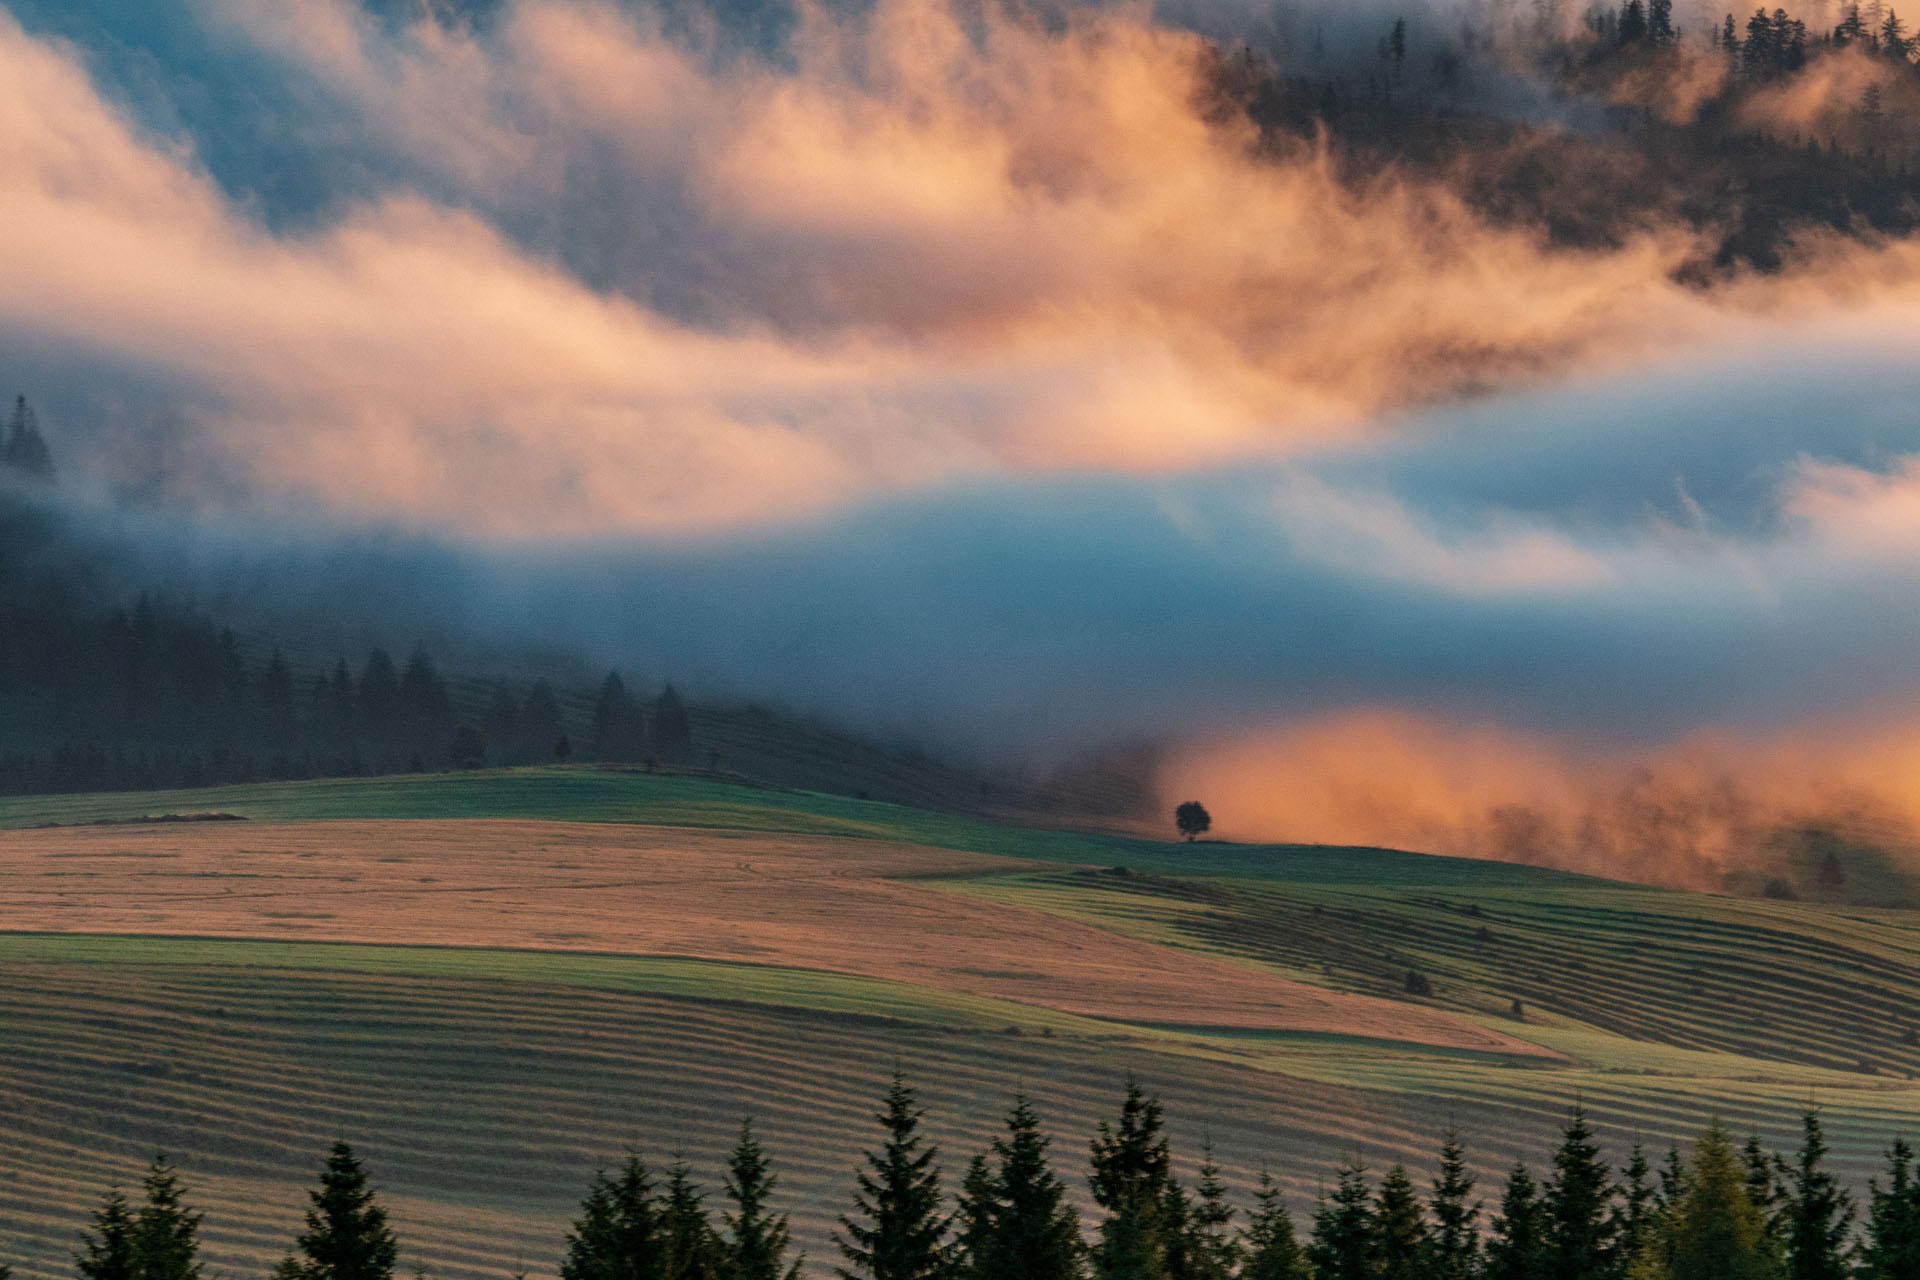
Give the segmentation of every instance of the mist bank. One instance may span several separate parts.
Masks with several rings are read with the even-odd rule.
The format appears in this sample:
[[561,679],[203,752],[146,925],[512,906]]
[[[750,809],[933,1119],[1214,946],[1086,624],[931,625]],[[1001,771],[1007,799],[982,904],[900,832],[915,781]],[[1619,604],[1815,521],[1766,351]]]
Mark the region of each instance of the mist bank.
[[249,522],[69,496],[65,526],[106,589],[163,588],[258,630],[317,648],[427,643],[444,663],[559,661],[586,675],[616,666],[643,685],[669,679],[701,699],[766,700],[991,765],[1047,766],[1119,743],[1153,741],[1174,749],[1162,790],[1207,801],[1223,835],[1397,845],[1536,861],[1695,887],[1719,887],[1727,869],[1772,864],[1781,830],[1819,822],[1898,850],[1910,837],[1920,615],[1920,380],[1907,353],[1914,315],[1882,308],[1805,324],[1760,323],[1713,351],[1425,416],[1379,437],[1293,459],[1165,476],[1038,476],[939,486],[798,521],[699,534],[501,539],[303,519]]

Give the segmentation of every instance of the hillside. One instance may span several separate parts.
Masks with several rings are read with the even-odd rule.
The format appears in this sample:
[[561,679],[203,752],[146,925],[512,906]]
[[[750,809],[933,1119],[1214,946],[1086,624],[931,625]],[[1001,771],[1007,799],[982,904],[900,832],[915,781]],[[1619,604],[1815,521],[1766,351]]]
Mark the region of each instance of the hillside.
[[992,757],[936,753],[913,741],[868,733],[766,700],[672,688],[673,673],[626,671],[609,701],[608,672],[563,647],[514,648],[401,622],[345,629],[319,608],[260,614],[215,593],[205,607],[169,593],[151,567],[93,529],[84,505],[66,506],[52,492],[0,483],[0,668],[0,796],[388,774],[450,766],[455,728],[479,730],[475,758],[498,765],[550,763],[563,736],[571,759],[631,764],[948,810],[1093,821],[1134,822],[1154,811],[1155,749],[1145,744],[1117,747],[1042,769]]
[[[1615,1153],[1688,1135],[1709,1113],[1782,1144],[1809,1096],[1824,1107],[1842,1171],[1862,1183],[1890,1135],[1920,1129],[1920,1056],[1902,1016],[1920,990],[1920,914],[1677,894],[1528,868],[1367,849],[1185,845],[1022,827],[841,797],[631,771],[570,768],[233,787],[192,793],[11,799],[0,804],[0,959],[12,979],[0,1001],[0,1119],[16,1174],[0,1185],[0,1232],[32,1278],[58,1275],[86,1203],[160,1147],[178,1155],[207,1208],[215,1266],[256,1273],[285,1245],[319,1146],[338,1133],[360,1143],[392,1200],[409,1254],[443,1276],[547,1273],[586,1177],[632,1145],[661,1160],[677,1147],[710,1176],[743,1111],[759,1117],[809,1254],[823,1259],[877,1088],[896,1061],[921,1086],[953,1177],[1015,1088],[1031,1091],[1071,1172],[1130,1072],[1164,1096],[1183,1160],[1210,1134],[1236,1184],[1271,1166],[1304,1212],[1332,1165],[1350,1155],[1426,1169],[1446,1125],[1465,1129],[1482,1176],[1540,1151],[1575,1098],[1590,1107]],[[248,821],[88,825],[166,813],[232,813]],[[1429,995],[1408,995],[1409,970],[1427,978]]]

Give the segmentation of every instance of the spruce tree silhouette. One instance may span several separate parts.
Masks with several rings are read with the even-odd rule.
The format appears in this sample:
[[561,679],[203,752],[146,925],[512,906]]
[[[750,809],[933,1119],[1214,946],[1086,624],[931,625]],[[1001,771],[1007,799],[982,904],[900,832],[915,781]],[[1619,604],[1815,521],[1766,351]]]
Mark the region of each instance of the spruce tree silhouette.
[[922,1145],[918,1124],[925,1113],[916,1105],[914,1094],[896,1071],[878,1117],[886,1138],[879,1151],[866,1153],[867,1168],[858,1175],[854,1212],[839,1219],[842,1232],[835,1237],[848,1266],[837,1271],[843,1280],[939,1280],[945,1269],[944,1239],[949,1223],[941,1214],[940,1176],[936,1148]]
[[349,1144],[337,1140],[332,1146],[322,1171],[319,1186],[311,1192],[305,1231],[296,1239],[300,1256],[293,1261],[302,1280],[390,1280],[397,1257],[397,1243],[363,1169]]
[[12,469],[39,480],[51,480],[55,474],[50,450],[38,428],[37,418],[23,394],[17,399],[5,441],[0,446],[0,462]]

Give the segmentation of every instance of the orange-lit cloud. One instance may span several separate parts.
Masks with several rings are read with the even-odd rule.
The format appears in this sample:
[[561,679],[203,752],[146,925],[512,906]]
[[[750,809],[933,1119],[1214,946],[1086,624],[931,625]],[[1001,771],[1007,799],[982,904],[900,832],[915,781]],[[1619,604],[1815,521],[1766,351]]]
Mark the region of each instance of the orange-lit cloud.
[[[1823,146],[1838,143],[1853,151],[1869,148],[1886,150],[1907,133],[1903,120],[1920,104],[1920,89],[1912,86],[1912,76],[1891,61],[1856,48],[1820,52],[1800,74],[1763,85],[1745,97],[1739,106],[1739,120],[1746,126],[1792,142],[1814,141]],[[1866,109],[1870,88],[1883,98],[1877,113],[1869,114]]]
[[[1259,155],[1251,129],[1208,110],[1202,41],[1131,10],[1076,10],[1051,26],[996,6],[976,12],[939,0],[886,0],[857,18],[805,6],[784,60],[769,60],[599,4],[519,0],[482,32],[429,20],[391,29],[343,0],[208,0],[221,31],[274,58],[345,114],[339,127],[412,178],[345,202],[311,230],[270,231],[203,173],[185,144],[145,136],[92,85],[75,54],[0,19],[1,208],[7,213],[0,323],[116,367],[157,371],[220,464],[224,490],[370,519],[509,533],[711,528],[817,512],[856,497],[1028,469],[1176,471],[1253,455],[1282,455],[1368,430],[1378,411],[1556,376],[1714,335],[1727,315],[1852,289],[1903,290],[1914,275],[1908,253],[1838,252],[1817,274],[1702,293],[1671,282],[1690,240],[1652,233],[1614,251],[1571,252],[1486,224],[1443,188],[1388,179],[1354,192],[1319,154]],[[1505,578],[1583,571],[1563,549],[1541,542],[1509,548]]]
[[1911,870],[1920,865],[1920,784],[1920,726],[1813,725],[1760,737],[1702,730],[1663,748],[1631,753],[1576,746],[1563,739],[1379,708],[1342,713],[1293,725],[1240,733],[1192,746],[1174,758],[1166,777],[1167,795],[1202,796],[1214,815],[1217,832],[1230,838],[1378,845],[1554,866],[1599,875],[1688,888],[1721,889],[1741,871],[1762,876],[1788,870],[1778,841],[1782,830],[1808,825],[1835,829],[1890,850]]
[[1611,70],[1603,91],[1608,100],[1618,105],[1641,107],[1672,123],[1690,123],[1698,118],[1701,108],[1722,92],[1731,76],[1730,61],[1724,52],[1695,40],[1684,40],[1677,45],[1638,59],[1629,59]]

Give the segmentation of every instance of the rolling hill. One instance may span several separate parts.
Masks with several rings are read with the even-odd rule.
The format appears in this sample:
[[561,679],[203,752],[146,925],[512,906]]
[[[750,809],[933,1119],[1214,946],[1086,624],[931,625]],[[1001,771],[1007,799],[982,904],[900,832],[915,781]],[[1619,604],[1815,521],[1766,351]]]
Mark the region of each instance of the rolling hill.
[[[659,1160],[681,1150],[709,1180],[742,1113],[753,1112],[778,1163],[801,1240],[822,1261],[880,1086],[896,1061],[922,1089],[953,1178],[1018,1087],[1031,1092],[1071,1172],[1130,1073],[1164,1096],[1183,1159],[1209,1134],[1239,1187],[1270,1166],[1302,1210],[1340,1159],[1427,1165],[1448,1124],[1466,1131],[1481,1175],[1541,1153],[1571,1103],[1585,1101],[1613,1149],[1686,1137],[1710,1114],[1783,1145],[1809,1098],[1823,1106],[1842,1170],[1861,1182],[1892,1135],[1920,1129],[1920,1050],[1906,1015],[1920,992],[1920,912],[1688,895],[1521,867],[1368,849],[1187,845],[1028,827],[836,796],[634,771],[556,768],[0,801],[1,1129],[9,1175],[0,1181],[0,1248],[31,1278],[58,1275],[89,1202],[161,1147],[178,1157],[208,1216],[211,1262],[230,1275],[265,1269],[295,1232],[304,1181],[334,1135],[361,1145],[392,1202],[410,1259],[457,1278],[549,1271],[586,1178],[631,1146]],[[248,821],[141,823],[165,814],[227,813]]]

